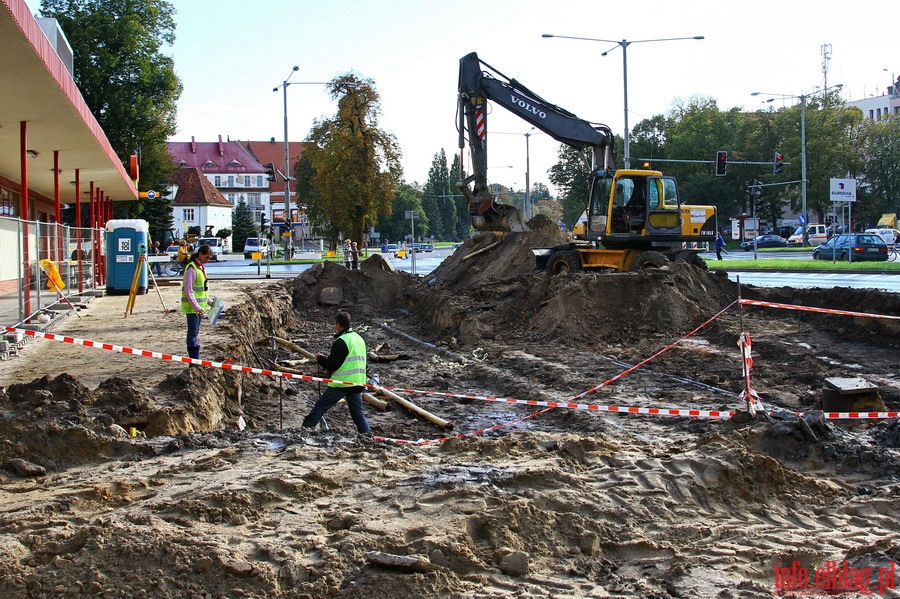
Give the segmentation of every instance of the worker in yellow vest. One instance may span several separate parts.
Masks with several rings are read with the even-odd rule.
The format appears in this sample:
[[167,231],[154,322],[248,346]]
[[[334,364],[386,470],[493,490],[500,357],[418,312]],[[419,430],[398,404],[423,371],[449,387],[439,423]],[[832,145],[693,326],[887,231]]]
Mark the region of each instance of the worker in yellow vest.
[[362,393],[366,382],[367,354],[366,345],[362,337],[351,328],[351,319],[348,313],[341,311],[336,314],[335,321],[336,338],[332,345],[329,355],[317,354],[316,358],[319,365],[331,373],[330,378],[339,381],[346,381],[354,384],[328,383],[326,390],[316,402],[309,414],[303,419],[302,427],[314,428],[321,420],[325,413],[341,399],[345,398],[352,419],[359,434],[370,434],[370,429],[362,407]]
[[201,321],[209,308],[208,303],[208,284],[205,269],[205,265],[213,256],[212,248],[206,244],[202,244],[197,251],[189,257],[184,272],[181,299],[181,312],[186,314],[187,324],[187,330],[186,343],[189,357],[200,360],[199,330]]

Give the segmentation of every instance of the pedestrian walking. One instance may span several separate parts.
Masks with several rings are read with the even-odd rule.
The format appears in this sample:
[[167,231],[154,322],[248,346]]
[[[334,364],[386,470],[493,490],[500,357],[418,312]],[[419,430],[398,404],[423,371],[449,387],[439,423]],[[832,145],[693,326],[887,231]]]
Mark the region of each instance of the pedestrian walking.
[[720,231],[715,240],[715,249],[717,260],[722,260],[722,252],[729,253],[725,249],[725,241]]

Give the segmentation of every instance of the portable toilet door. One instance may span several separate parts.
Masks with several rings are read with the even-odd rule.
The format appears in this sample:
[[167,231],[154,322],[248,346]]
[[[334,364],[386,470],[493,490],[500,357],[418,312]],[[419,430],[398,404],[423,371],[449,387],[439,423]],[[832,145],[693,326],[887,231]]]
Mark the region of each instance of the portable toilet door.
[[106,226],[106,272],[107,278],[106,293],[111,295],[124,294],[129,294],[135,277],[136,268],[140,265],[141,269],[138,279],[137,293],[145,295],[148,291],[148,270],[146,261],[140,261],[138,257],[147,255],[149,232],[149,225],[147,221],[140,219],[119,219],[107,221]]

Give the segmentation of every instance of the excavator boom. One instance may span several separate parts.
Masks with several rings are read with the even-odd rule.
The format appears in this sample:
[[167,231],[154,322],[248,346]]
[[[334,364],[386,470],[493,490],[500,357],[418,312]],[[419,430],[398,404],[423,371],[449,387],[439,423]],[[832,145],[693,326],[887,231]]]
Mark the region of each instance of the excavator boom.
[[514,79],[510,79],[485,63],[473,52],[460,59],[458,94],[459,110],[459,147],[462,152],[468,139],[472,162],[472,175],[457,185],[467,199],[474,228],[481,230],[508,231],[527,230],[514,207],[497,203],[487,184],[487,100],[495,102],[560,142],[581,150],[591,148],[593,155],[593,170],[606,170],[614,168],[612,157],[613,134],[607,125],[592,124],[545,100]]

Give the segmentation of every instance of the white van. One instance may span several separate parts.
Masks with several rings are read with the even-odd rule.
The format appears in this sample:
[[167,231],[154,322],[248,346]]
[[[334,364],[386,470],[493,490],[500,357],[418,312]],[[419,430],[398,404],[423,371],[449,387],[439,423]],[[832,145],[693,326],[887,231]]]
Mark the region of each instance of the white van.
[[198,249],[200,245],[206,244],[210,246],[213,252],[212,260],[217,261],[219,260],[224,251],[224,244],[222,239],[217,237],[204,237],[198,239],[196,246]]
[[889,247],[893,247],[897,242],[900,237],[900,231],[892,228],[873,228],[871,229],[866,229],[864,233],[877,235],[882,238]]
[[[810,247],[815,247],[820,245],[826,241],[829,237],[826,224],[811,224],[806,227]],[[803,227],[799,226],[795,231],[788,239],[788,246],[801,246],[803,243]]]

